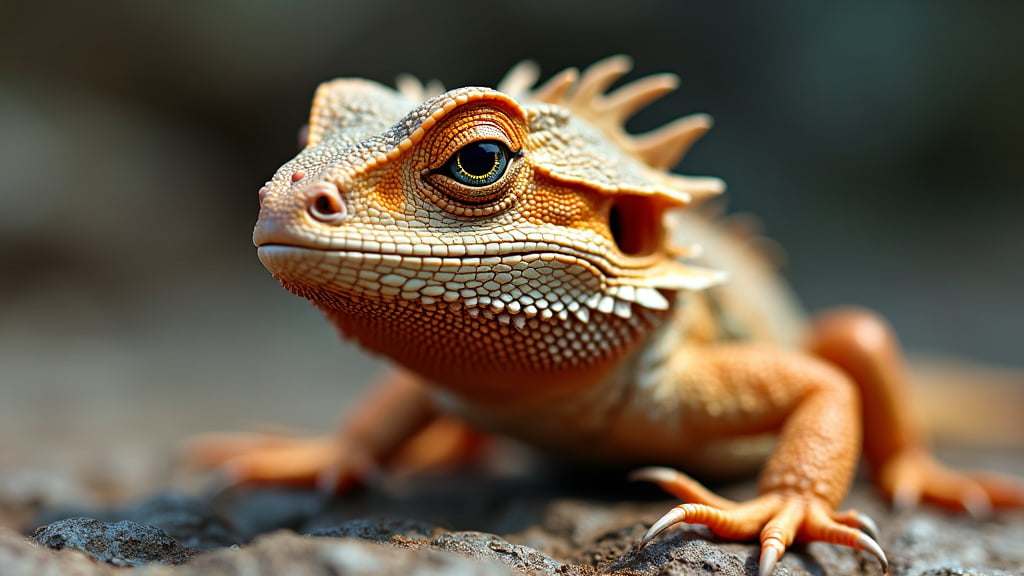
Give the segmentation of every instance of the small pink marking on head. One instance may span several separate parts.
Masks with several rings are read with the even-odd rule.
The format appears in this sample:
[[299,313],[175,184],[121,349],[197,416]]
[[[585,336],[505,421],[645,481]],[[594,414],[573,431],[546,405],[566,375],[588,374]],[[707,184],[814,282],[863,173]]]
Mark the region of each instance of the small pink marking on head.
[[295,171],[291,176],[291,180],[293,183],[298,182],[304,178],[305,178],[306,174],[304,172],[300,171]]

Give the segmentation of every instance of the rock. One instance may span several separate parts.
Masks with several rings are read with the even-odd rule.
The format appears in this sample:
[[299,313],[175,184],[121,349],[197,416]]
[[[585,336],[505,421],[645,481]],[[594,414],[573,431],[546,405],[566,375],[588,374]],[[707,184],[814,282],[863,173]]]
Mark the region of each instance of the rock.
[[353,520],[332,528],[318,528],[308,532],[307,535],[339,538],[344,537],[376,541],[383,543],[388,541],[397,536],[413,540],[428,540],[437,528],[424,522],[413,520],[378,518],[366,518]]
[[139,566],[151,563],[183,564],[198,554],[198,550],[181,545],[159,528],[130,521],[123,521],[111,524],[88,518],[79,517],[62,520],[38,528],[32,535],[33,543],[57,550],[69,548],[84,552],[99,561],[116,566]]
[[[156,527],[184,546],[203,551],[234,545],[243,541],[229,522],[218,513],[215,506],[209,501],[199,498],[173,492],[161,492],[139,502],[120,507],[103,509],[93,508],[63,508],[44,510],[37,519],[37,524],[47,524],[73,517],[88,517],[109,523],[127,520]],[[268,529],[274,529],[281,526],[273,526]]]
[[71,549],[56,552],[51,549],[34,545],[23,536],[0,526],[0,565],[5,576],[29,576],[47,574],[59,574],[63,576],[113,576],[115,569],[98,563],[84,553]]
[[[289,531],[280,531],[259,538],[243,548],[229,548],[203,554],[184,566],[150,566],[136,569],[135,576],[277,576],[283,574],[309,576],[478,576],[516,576],[516,572],[502,564],[477,560],[430,548],[385,546],[349,538],[333,538],[301,536]],[[16,575],[60,574],[64,576],[125,576],[121,569],[96,563],[84,554],[71,550],[55,552],[34,546],[13,532],[0,528],[0,566],[5,576]]]
[[[894,552],[890,553],[893,571],[898,574],[916,574],[934,576],[962,573],[986,573],[1018,576],[1024,573],[1024,523],[1018,514],[984,520],[973,520],[962,515],[944,513],[933,510],[919,510],[898,520],[899,531],[894,532],[889,545]],[[981,572],[982,566],[992,572]]]
[[430,542],[432,548],[456,553],[463,556],[505,564],[517,572],[538,576],[555,576],[561,572],[562,565],[547,555],[527,546],[513,544],[495,535],[478,532],[457,532],[439,535]]
[[390,576],[513,576],[517,573],[499,563],[476,560],[459,555],[416,545],[381,545],[349,538],[337,538],[301,536],[289,531],[279,531],[259,538],[244,548],[237,550],[223,550],[205,554],[188,565],[172,569],[162,567],[145,576],[205,576],[209,575],[254,576],[274,576],[282,574],[300,574],[304,576]]
[[[202,553],[184,547],[181,566],[151,564],[137,569],[140,574],[160,576],[294,574],[453,574],[569,576],[633,576],[754,575],[760,550],[755,542],[730,542],[716,537],[704,527],[685,525],[669,530],[638,553],[634,544],[652,522],[676,503],[659,492],[638,491],[632,486],[602,478],[607,485],[596,489],[593,473],[585,473],[580,483],[552,478],[521,482],[455,474],[439,479],[412,480],[397,488],[381,484],[328,501],[312,490],[235,488],[203,498],[159,494],[136,505],[101,511],[101,519],[144,518],[164,530],[132,528],[139,541],[219,544]],[[881,527],[880,541],[899,576],[933,576],[963,574],[978,576],[1024,575],[1024,512],[1006,512],[985,520],[929,507],[896,514],[881,502],[873,488],[859,481],[844,505],[871,515]],[[38,532],[35,539],[48,546],[66,548],[61,553],[35,546],[12,532],[0,532],[0,562],[4,576],[27,576],[47,571],[90,576],[114,576],[113,569],[67,548],[79,548],[108,563],[104,554],[138,563],[174,557],[173,546],[163,557],[112,551],[109,541],[92,548],[68,543],[74,539],[99,541],[120,525],[93,521],[85,536],[79,530],[88,520],[78,519],[52,537],[53,524]],[[868,554],[844,547],[817,543],[793,546],[781,559],[777,573],[789,576],[878,576],[878,563]],[[746,499],[757,491],[754,480],[715,488],[729,498]],[[217,548],[230,542],[233,526],[242,526],[238,533],[270,532],[238,547]],[[129,546],[134,541],[121,535],[118,546]]]

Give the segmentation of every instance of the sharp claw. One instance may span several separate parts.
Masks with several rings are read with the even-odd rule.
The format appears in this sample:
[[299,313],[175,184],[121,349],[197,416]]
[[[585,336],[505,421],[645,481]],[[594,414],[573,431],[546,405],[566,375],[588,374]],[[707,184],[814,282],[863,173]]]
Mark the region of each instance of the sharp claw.
[[856,516],[858,527],[872,539],[877,541],[880,532],[878,526],[873,519],[865,514],[857,512]]
[[649,542],[659,534],[671,526],[678,523],[682,522],[686,516],[686,511],[676,506],[654,523],[641,539],[637,547],[642,550]]
[[965,509],[974,519],[986,519],[992,516],[994,512],[992,501],[985,490],[979,486],[973,486],[972,489],[967,490],[963,497],[962,502]]
[[234,487],[244,483],[245,474],[244,471],[245,469],[239,458],[236,457],[221,464],[218,468],[217,472],[225,487]]
[[677,476],[678,472],[670,468],[662,467],[648,467],[634,470],[629,476],[629,481],[644,481],[658,483],[671,481]]
[[894,509],[898,512],[905,512],[916,508],[920,502],[921,496],[920,492],[912,487],[907,485],[895,488],[892,497],[892,504]]
[[879,561],[884,574],[888,574],[889,564],[885,554],[880,545],[873,539],[866,534],[859,534],[855,541],[857,547],[870,553]]
[[772,574],[780,556],[779,550],[773,546],[762,548],[762,551],[759,562],[758,576],[769,576]]
[[316,490],[321,496],[328,497],[333,496],[338,489],[342,474],[342,468],[338,465],[333,465],[320,473],[316,478]]

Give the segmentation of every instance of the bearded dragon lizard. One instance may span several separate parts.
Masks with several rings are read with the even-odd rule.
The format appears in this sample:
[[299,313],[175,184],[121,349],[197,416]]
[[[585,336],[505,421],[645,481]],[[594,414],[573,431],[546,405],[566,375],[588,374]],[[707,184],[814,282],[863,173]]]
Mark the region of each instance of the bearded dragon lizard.
[[905,385],[897,340],[881,318],[864,310],[844,308],[807,321],[769,262],[744,241],[692,208],[724,191],[720,179],[679,175],[668,172],[711,125],[707,115],[688,115],[648,134],[630,135],[623,125],[639,108],[676,87],[675,75],[653,75],[607,92],[631,67],[629,59],[618,55],[580,72],[569,68],[536,89],[537,69],[529,63],[514,68],[496,88],[468,87],[431,95],[416,81],[404,77],[396,90],[363,79],[339,79],[321,85],[314,98],[306,147],[259,190],[260,212],[253,238],[262,264],[290,291],[311,301],[346,336],[400,364],[403,373],[380,386],[335,435],[316,439],[253,438],[208,440],[199,459],[226,464],[239,481],[320,479],[337,485],[358,477],[367,462],[382,463],[444,414],[577,458],[627,464],[671,466],[706,474],[732,474],[763,461],[758,496],[744,503],[724,500],[674,468],[642,468],[634,477],[655,482],[684,501],[657,520],[642,539],[641,546],[677,522],[704,524],[725,539],[760,539],[760,574],[767,575],[794,540],[830,542],[867,551],[888,567],[870,519],[854,511],[839,511],[862,450],[882,491],[902,506],[924,501],[975,511],[1024,504],[1024,487],[1014,479],[952,471],[934,460]]

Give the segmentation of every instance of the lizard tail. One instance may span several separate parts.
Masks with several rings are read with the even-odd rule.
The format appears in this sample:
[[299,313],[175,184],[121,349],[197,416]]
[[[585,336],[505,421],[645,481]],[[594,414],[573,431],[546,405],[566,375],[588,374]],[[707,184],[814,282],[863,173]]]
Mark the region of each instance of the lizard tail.
[[909,361],[909,371],[914,387],[915,398],[920,404],[932,437],[937,444],[957,446],[981,446],[1024,447],[1024,370],[1019,368],[997,367],[967,361],[936,357],[918,357]]

